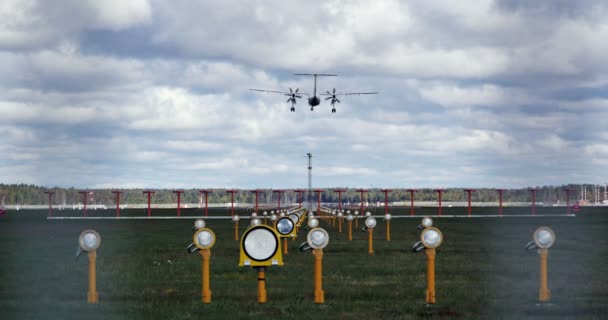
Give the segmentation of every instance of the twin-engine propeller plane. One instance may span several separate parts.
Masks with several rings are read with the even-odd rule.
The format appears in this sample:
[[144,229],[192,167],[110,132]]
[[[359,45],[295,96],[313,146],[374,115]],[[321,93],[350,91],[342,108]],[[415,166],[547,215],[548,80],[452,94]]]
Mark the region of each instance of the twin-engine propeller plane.
[[[314,112],[314,107],[319,105],[321,103],[321,99],[317,95],[317,77],[322,76],[338,76],[335,74],[293,74],[295,75],[314,76],[314,87],[312,95],[304,92],[299,92],[299,88],[296,88],[295,91],[289,88],[289,92],[285,91],[264,90],[258,89],[249,89],[253,91],[276,93],[283,94],[289,97],[286,102],[291,103],[291,112],[295,112],[296,99],[300,99],[305,94],[308,98],[308,103],[311,108],[310,110]],[[378,92],[337,92],[334,87],[332,92],[328,91],[325,93],[319,93],[319,96],[329,96],[324,99],[327,100],[331,99],[330,103],[332,107],[331,113],[336,113],[335,104],[341,102],[338,98],[338,96],[351,95],[357,95],[378,94]]]

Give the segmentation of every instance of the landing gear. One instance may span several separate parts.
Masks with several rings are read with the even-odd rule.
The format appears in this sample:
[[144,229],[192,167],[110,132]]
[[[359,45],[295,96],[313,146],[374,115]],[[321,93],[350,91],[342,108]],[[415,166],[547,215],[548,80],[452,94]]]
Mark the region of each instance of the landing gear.
[[295,107],[291,107],[291,112],[295,112]]
[[314,111],[314,107],[311,107],[310,111]]
[[332,108],[331,112],[334,113],[336,113],[336,109],[334,108]]

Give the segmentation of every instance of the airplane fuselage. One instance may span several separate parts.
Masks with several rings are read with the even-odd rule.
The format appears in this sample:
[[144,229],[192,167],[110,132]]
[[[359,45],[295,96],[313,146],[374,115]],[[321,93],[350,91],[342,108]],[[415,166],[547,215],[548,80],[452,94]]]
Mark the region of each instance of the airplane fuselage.
[[314,107],[319,105],[321,101],[319,100],[321,99],[316,96],[315,96],[308,98],[308,102],[311,107]]

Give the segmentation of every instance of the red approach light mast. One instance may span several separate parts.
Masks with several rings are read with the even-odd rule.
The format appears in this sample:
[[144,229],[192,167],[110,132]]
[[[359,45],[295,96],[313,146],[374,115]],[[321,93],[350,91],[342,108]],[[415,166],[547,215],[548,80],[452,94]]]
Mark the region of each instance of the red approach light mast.
[[536,212],[535,208],[536,194],[537,188],[528,188],[528,192],[529,190],[531,194],[531,211],[532,215],[535,215]]
[[303,207],[302,206],[303,198],[303,192],[305,192],[305,190],[301,189],[294,189],[296,190],[292,190],[297,193],[298,193],[300,201],[299,199],[299,208]]
[[234,216],[234,194],[239,192],[237,191],[239,190],[232,189],[230,190],[226,190],[226,192],[231,194],[231,216]]
[[185,192],[182,190],[175,190],[172,192],[177,194],[177,216],[180,217],[181,215],[181,194]]
[[347,191],[344,189],[336,189],[332,191],[338,193],[339,200],[338,203],[338,210],[340,210],[341,212],[342,207],[341,194]]
[[413,189],[407,189],[406,191],[410,193],[411,202],[410,209],[410,215],[413,216],[414,214],[414,193],[418,191],[419,190]]
[[499,198],[499,216],[502,217],[503,215],[503,192],[506,190],[504,189],[494,189],[498,192]]
[[199,190],[200,194],[205,194],[205,216],[208,216],[208,194],[213,192],[210,190]]
[[468,215],[470,218],[471,214],[471,193],[477,191],[474,189],[464,189],[464,193],[465,192],[467,193],[468,201]]
[[434,191],[438,193],[438,215],[441,216],[442,214],[442,195],[443,191],[446,191],[443,189],[435,189]]
[[151,195],[155,193],[155,191],[147,190],[143,191],[143,194],[147,194],[147,205],[148,203],[147,212],[147,216],[150,217],[151,215]]
[[111,192],[116,195],[116,217],[120,217],[120,194],[124,192],[117,190],[112,190]]
[[320,210],[321,197],[321,193],[325,191],[322,189],[315,189],[314,192],[317,193],[318,200],[317,211],[317,215],[320,215],[321,209]]
[[569,203],[570,196],[570,192],[574,191],[574,189],[569,187],[562,190],[565,192],[566,192],[567,211],[567,214],[571,214],[571,211]]
[[52,217],[52,197],[55,192],[51,191],[46,191],[43,193],[48,194],[49,204],[49,211],[48,216],[51,217]]
[[278,195],[277,194],[278,202],[278,211],[282,210],[281,209],[280,205],[281,201],[281,194],[285,192],[285,190],[273,190],[273,193],[277,193]]
[[83,203],[84,207],[83,208],[83,216],[86,217],[87,215],[87,197],[89,193],[89,191],[79,191],[79,193],[83,195]]
[[259,193],[263,191],[264,190],[256,189],[255,190],[251,190],[251,192],[255,194],[255,211],[257,215],[258,213],[258,197]]
[[388,193],[394,191],[390,189],[381,189],[380,191],[384,193],[385,195],[385,214],[388,213]]

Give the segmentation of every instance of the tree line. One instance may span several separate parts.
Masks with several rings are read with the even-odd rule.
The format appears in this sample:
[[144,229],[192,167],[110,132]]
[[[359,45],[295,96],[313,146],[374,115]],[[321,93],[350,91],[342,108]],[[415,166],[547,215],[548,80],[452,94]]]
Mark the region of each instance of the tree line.
[[[24,184],[0,184],[0,195],[3,205],[35,205],[48,204],[48,196],[45,192],[54,192],[53,199],[53,205],[66,205],[83,203],[83,194],[78,193],[83,190],[73,188],[46,187]],[[570,195],[570,200],[580,199],[582,185],[562,185],[560,186],[546,186],[538,187],[536,193],[536,202],[551,203],[566,201],[566,193],[562,190],[568,187],[573,189]],[[331,188],[324,190],[321,194],[321,202],[338,202],[338,193],[333,190],[344,189],[341,196],[342,203],[360,203],[360,193],[354,188]],[[87,203],[93,201],[97,204],[114,205],[116,200],[116,196],[111,189],[86,189],[93,194],[87,194]],[[503,193],[503,202],[531,202],[531,194],[526,187],[517,189],[506,189]],[[121,204],[147,203],[147,196],[142,192],[148,189],[123,189],[120,199]],[[498,193],[492,188],[481,188],[472,193],[472,202],[498,202]],[[152,203],[176,203],[177,195],[170,189],[151,189],[155,192],[152,197]],[[462,188],[448,188],[443,191],[442,201],[467,201],[467,195]],[[229,203],[232,196],[223,189],[209,189],[208,203]],[[251,204],[255,203],[255,195],[249,189],[237,189],[234,195],[234,202]],[[278,194],[271,189],[264,189],[259,192],[258,199],[259,204],[274,204],[278,202]],[[388,202],[403,201],[410,201],[410,193],[404,188],[395,188],[388,195]],[[437,193],[432,189],[419,189],[415,194],[415,201],[437,201]],[[199,189],[184,189],[181,198],[181,203],[198,203],[200,199]],[[364,202],[385,202],[385,195],[380,189],[374,188],[364,194]],[[295,203],[300,201],[299,194],[291,190],[286,190],[281,196],[281,203]],[[587,187],[587,199],[593,199],[592,187]],[[311,192],[311,201],[317,201],[317,193]],[[306,203],[306,191],[303,196]]]

